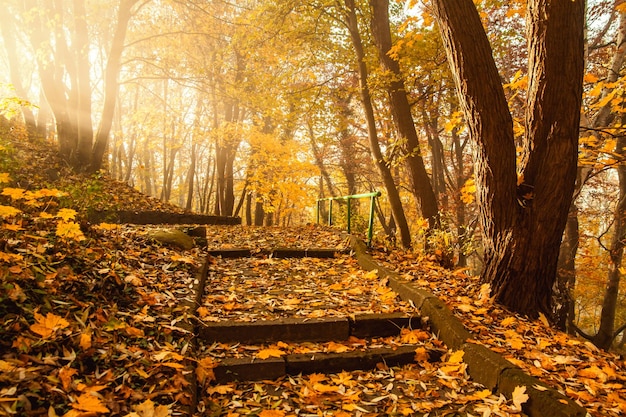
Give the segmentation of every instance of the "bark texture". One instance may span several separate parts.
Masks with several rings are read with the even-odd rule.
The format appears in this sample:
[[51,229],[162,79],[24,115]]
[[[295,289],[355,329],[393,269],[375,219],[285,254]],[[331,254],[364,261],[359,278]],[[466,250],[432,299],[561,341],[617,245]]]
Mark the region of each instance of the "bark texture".
[[433,4],[471,136],[475,143],[475,172],[484,246],[485,267],[482,273],[483,280],[490,283],[496,300],[514,311],[534,317],[541,313],[550,314],[552,289],[556,276],[559,248],[573,194],[576,176],[577,154],[584,60],[584,2],[580,0],[530,0],[528,9],[529,84],[524,148],[519,181],[516,176],[516,158],[511,116],[489,43],[476,9],[471,0],[435,0]]

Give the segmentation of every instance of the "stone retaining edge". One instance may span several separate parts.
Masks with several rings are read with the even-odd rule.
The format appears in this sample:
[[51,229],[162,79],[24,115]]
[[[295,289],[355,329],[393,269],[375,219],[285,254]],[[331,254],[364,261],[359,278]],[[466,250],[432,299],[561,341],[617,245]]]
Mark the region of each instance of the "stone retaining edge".
[[[180,304],[183,309],[184,319],[180,321],[180,327],[189,332],[187,352],[197,352],[197,335],[197,327],[195,313],[198,306],[201,305],[205,287],[209,273],[210,256],[206,256],[201,268],[196,274],[193,284],[192,293],[194,298],[187,298]],[[197,409],[198,399],[198,385],[196,375],[197,362],[195,359],[186,357],[184,361],[185,371],[184,369],[185,377],[188,383],[188,388],[191,398],[191,403],[185,407],[187,412],[186,415],[195,415]]]
[[495,392],[503,394],[509,398],[516,386],[525,386],[530,399],[522,405],[524,413],[531,417],[584,417],[588,414],[585,409],[569,398],[535,378],[527,374],[523,370],[475,340],[459,319],[457,319],[443,301],[428,291],[416,287],[411,283],[403,279],[396,273],[377,263],[373,257],[367,253],[367,247],[363,241],[353,236],[349,236],[354,255],[362,268],[369,271],[376,270],[381,278],[386,278],[391,289],[398,293],[402,299],[411,301],[420,310],[422,317],[430,323],[431,329],[450,349],[465,351],[463,359],[468,366],[468,373],[472,379]]

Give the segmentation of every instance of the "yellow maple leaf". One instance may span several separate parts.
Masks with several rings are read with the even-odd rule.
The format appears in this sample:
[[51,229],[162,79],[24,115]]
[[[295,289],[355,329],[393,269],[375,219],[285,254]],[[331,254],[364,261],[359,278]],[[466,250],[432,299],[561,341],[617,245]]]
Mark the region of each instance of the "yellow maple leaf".
[[4,188],[1,194],[4,195],[11,197],[12,200],[18,200],[24,198],[25,192],[25,190],[20,188],[15,188],[8,187]]
[[67,192],[61,191],[57,189],[41,189],[34,192],[30,192],[28,198],[33,199],[43,198],[50,197],[55,197],[57,198],[67,196],[68,194]]
[[12,217],[22,212],[18,209],[11,206],[0,205],[0,217],[4,218],[11,217]]
[[313,384],[319,382],[326,380],[326,375],[319,373],[312,373],[314,374],[310,374],[308,377],[309,382]]
[[258,352],[256,353],[256,357],[260,358],[261,359],[267,359],[270,357],[281,357],[286,354],[285,352],[279,349],[273,348],[265,348],[267,349],[262,349]]
[[82,232],[78,223],[74,222],[70,222],[60,221],[57,225],[56,231],[56,235],[64,239],[72,239],[78,241],[86,240]]
[[35,313],[35,318],[36,322],[30,326],[30,330],[39,335],[43,338],[46,339],[50,337],[58,330],[65,328],[69,326],[69,322],[61,317],[49,312],[45,317],[41,314]]
[[475,182],[473,178],[469,178],[464,184],[462,188],[460,189],[462,202],[469,204],[473,203],[475,196],[476,190],[476,186]]
[[429,333],[419,329],[415,329],[411,330],[404,328],[401,331],[401,340],[403,343],[414,344],[418,343],[418,342],[430,339],[431,335]]
[[9,173],[0,173],[0,183],[7,183],[11,181],[11,178]]
[[77,212],[72,209],[64,208],[59,210],[55,217],[60,218],[65,221],[72,220],[76,217]]

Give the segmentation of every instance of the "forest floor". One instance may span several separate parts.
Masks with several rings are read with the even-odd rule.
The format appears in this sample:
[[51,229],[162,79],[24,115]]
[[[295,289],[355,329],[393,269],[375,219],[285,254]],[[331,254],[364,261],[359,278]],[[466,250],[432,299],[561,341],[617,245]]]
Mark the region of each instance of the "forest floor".
[[[329,260],[310,259],[290,260],[262,256],[236,260],[210,259],[213,278],[200,306],[193,306],[194,287],[210,248],[326,247],[345,249],[346,239],[331,229],[309,226],[288,229],[229,226],[208,226],[206,244],[187,250],[160,243],[149,236],[154,226],[90,224],[85,220],[88,210],[182,210],[144,196],[126,185],[100,176],[87,177],[73,173],[50,152],[51,145],[3,139],[0,144],[0,218],[0,415],[95,416],[103,415],[141,417],[189,414],[196,383],[200,398],[193,415],[257,415],[265,417],[295,415],[343,415],[520,416],[525,394],[507,400],[470,380],[459,352],[450,351],[426,329],[403,329],[397,336],[314,343],[279,342],[260,345],[196,342],[187,325],[190,321],[209,323],[227,319],[247,322],[283,317],[314,318],[352,316],[356,313],[416,312],[411,304],[399,300],[374,273],[362,271],[348,253]],[[593,417],[626,414],[626,374],[623,360],[588,343],[553,330],[545,320],[531,321],[509,313],[491,302],[484,287],[462,271],[447,271],[417,252],[375,248],[370,252],[379,262],[442,298],[478,341],[586,408]],[[327,374],[292,375],[266,381],[215,383],[212,371],[224,357],[275,357],[297,353],[328,353],[417,343],[415,364]],[[427,354],[435,350],[443,353],[434,362]],[[254,276],[254,280],[242,280],[242,275]]]

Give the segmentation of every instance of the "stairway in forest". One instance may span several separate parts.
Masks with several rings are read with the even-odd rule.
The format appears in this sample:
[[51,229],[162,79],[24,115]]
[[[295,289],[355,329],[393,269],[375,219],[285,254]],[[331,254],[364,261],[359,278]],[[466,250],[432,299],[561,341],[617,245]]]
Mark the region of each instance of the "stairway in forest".
[[[398,366],[414,362],[417,351],[424,343],[410,343],[428,339],[432,336],[423,329],[421,317],[415,312],[382,312],[376,313],[347,304],[342,314],[336,314],[337,307],[332,300],[322,300],[324,294],[308,287],[305,268],[313,266],[322,273],[335,270],[339,265],[350,264],[350,254],[345,250],[334,248],[318,248],[312,249],[295,247],[270,249],[226,247],[208,251],[214,260],[205,288],[204,306],[222,302],[226,313],[240,312],[239,318],[228,317],[215,321],[204,321],[197,329],[198,342],[204,346],[204,351],[219,358],[219,364],[214,370],[216,382],[274,379],[287,375],[318,373],[331,373],[361,369],[372,369],[379,365]],[[263,302],[266,306],[270,299],[285,301],[287,309],[274,308],[274,317],[266,316],[259,320],[252,319],[246,315],[246,306],[259,307],[259,303],[244,299],[233,291],[233,286],[249,287],[246,297],[270,295]],[[290,313],[297,313],[300,309],[292,308],[301,301],[294,296],[314,292],[324,308],[336,312],[329,317],[312,314],[302,317]],[[332,282],[321,279],[333,291],[341,293],[349,292],[367,299],[355,283],[353,288],[346,288],[345,275]],[[426,353],[432,360],[437,360],[446,350],[430,347]],[[348,267],[343,273],[359,273]],[[212,292],[217,288],[221,290],[219,296]],[[230,278],[235,280],[224,285]]]

